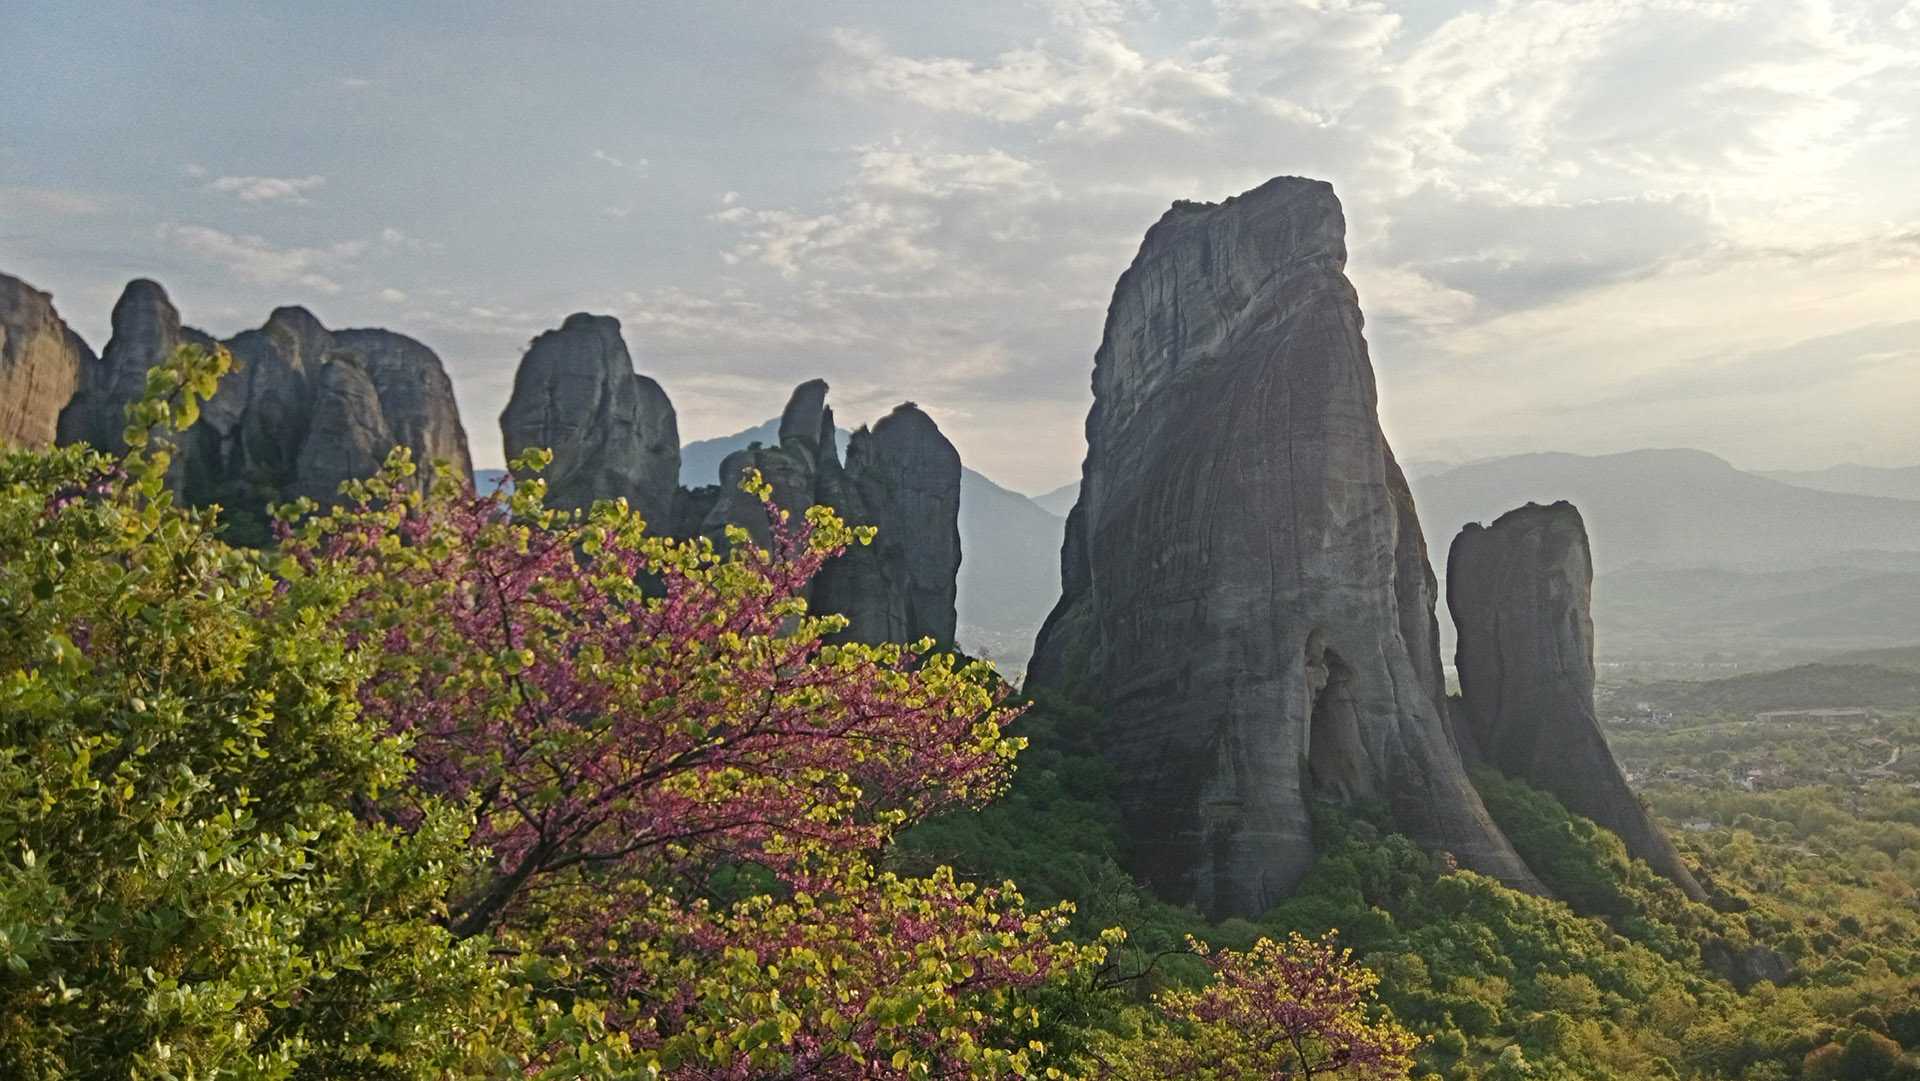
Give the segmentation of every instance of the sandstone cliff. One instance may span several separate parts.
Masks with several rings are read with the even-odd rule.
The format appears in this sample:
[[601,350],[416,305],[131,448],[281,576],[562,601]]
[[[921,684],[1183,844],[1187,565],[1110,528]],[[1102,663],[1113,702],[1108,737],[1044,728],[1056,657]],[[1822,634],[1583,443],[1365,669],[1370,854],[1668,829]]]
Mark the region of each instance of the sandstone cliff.
[[1481,806],[1443,719],[1433,579],[1410,499],[1377,421],[1375,388],[1355,292],[1345,277],[1344,216],[1329,184],[1283,177],[1221,204],[1177,203],[1152,229],[1116,289],[1095,363],[1082,483],[1062,552],[1063,597],[1040,634],[1028,682],[1064,690],[1104,709],[1138,873],[1162,895],[1216,916],[1256,914],[1288,893],[1313,860],[1309,800],[1386,799],[1406,833],[1468,866],[1525,889],[1540,887]]
[[1485,758],[1502,771],[1554,794],[1571,810],[1619,834],[1630,851],[1700,901],[1705,895],[1666,836],[1658,829],[1627,784],[1602,735],[1594,709],[1593,625],[1591,618],[1592,563],[1586,530],[1577,508],[1564,501],[1548,506],[1530,504],[1501,516],[1489,527],[1469,523],[1453,542],[1447,568],[1448,604],[1458,631],[1457,664],[1467,725]]
[[45,448],[55,443],[59,415],[77,388],[80,374],[96,361],[91,350],[56,313],[50,296],[11,276],[0,274],[0,447]]
[[544,474],[549,484],[549,505],[564,508],[584,508],[597,499],[624,498],[655,530],[667,530],[673,521],[680,448],[676,413],[657,381],[636,373],[617,319],[578,312],[566,318],[561,327],[534,338],[516,373],[512,395],[500,419],[505,451],[510,460],[532,446],[551,450],[554,458]]

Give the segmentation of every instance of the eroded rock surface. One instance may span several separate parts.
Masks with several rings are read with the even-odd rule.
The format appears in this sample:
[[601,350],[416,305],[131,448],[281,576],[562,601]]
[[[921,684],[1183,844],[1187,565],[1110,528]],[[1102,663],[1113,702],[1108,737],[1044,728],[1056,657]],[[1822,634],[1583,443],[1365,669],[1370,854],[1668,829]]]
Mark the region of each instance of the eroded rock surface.
[[50,296],[19,279],[0,273],[0,447],[44,448],[55,444],[60,414],[76,390],[81,373],[96,361],[90,347],[58,316]]
[[680,448],[676,413],[658,382],[636,372],[616,318],[578,312],[534,340],[517,370],[512,396],[500,420],[505,449],[510,460],[532,446],[552,450],[554,459],[546,471],[549,505],[566,508],[586,507],[597,499],[624,498],[654,529],[665,530],[674,519]]
[[236,365],[204,407],[200,421],[180,437],[171,481],[189,503],[220,503],[240,540],[264,540],[267,505],[301,496],[331,503],[343,482],[375,473],[395,444],[411,448],[422,486],[431,481],[433,462],[446,462],[458,480],[471,476],[471,460],[449,377],[433,351],[409,337],[379,328],[330,331],[311,312],[297,306],[275,309],[264,324],[221,343],[186,325],[160,285],[145,279],[130,282],[114,309],[112,338],[98,360],[84,369],[78,392],[60,416],[60,442],[84,441],[108,449],[121,449],[125,407],[143,392],[147,370],[184,344],[229,348]]
[[1443,720],[1432,575],[1408,493],[1377,421],[1375,388],[1356,295],[1345,276],[1344,216],[1329,184],[1282,177],[1221,204],[1177,203],[1152,229],[1116,289],[1095,363],[1082,484],[1062,553],[1063,596],[1041,633],[1028,680],[1102,707],[1138,873],[1163,896],[1217,916],[1256,914],[1287,894],[1312,862],[1310,800],[1386,799],[1408,835],[1469,867],[1525,889],[1540,887],[1481,806]]
[[817,593],[822,608],[849,616],[851,636],[868,641],[914,641],[927,636],[941,643],[953,643],[956,629],[956,583],[962,556],[958,526],[961,492],[960,455],[929,416],[911,403],[904,403],[869,429],[856,430],[850,441],[843,485],[847,496],[824,490],[817,501],[836,506],[851,523],[875,525],[879,532],[871,545],[853,548],[823,570]]
[[1548,506],[1530,504],[1501,516],[1490,526],[1468,524],[1453,542],[1447,568],[1448,604],[1458,632],[1456,657],[1466,724],[1484,757],[1501,771],[1556,795],[1568,808],[1619,834],[1630,853],[1672,880],[1697,901],[1706,897],[1668,838],[1659,830],[1630,788],[1602,735],[1594,707],[1594,644],[1591,611],[1592,565],[1588,537],[1579,511],[1564,500]]
[[739,489],[746,470],[755,468],[772,488],[775,504],[796,518],[813,504],[832,506],[850,524],[875,526],[878,532],[871,546],[855,546],[826,566],[812,585],[814,609],[846,615],[851,623],[843,637],[866,642],[915,641],[925,636],[951,644],[956,629],[956,582],[961,556],[958,526],[961,474],[959,454],[926,413],[908,402],[871,427],[853,432],[845,464],[839,461],[834,439],[835,423],[824,380],[813,380],[796,387],[781,415],[778,446],[755,445],[730,453],[721,465],[718,492],[699,531],[718,539],[727,524],[742,526],[762,545],[769,539],[767,517],[755,498]]
[[217,344],[209,335],[182,324],[180,315],[158,282],[138,278],[127,285],[113,308],[110,339],[99,357],[81,370],[76,392],[58,416],[58,443],[86,442],[105,451],[124,450],[125,407],[142,396],[148,370],[168,357],[182,344],[194,344],[210,348]]

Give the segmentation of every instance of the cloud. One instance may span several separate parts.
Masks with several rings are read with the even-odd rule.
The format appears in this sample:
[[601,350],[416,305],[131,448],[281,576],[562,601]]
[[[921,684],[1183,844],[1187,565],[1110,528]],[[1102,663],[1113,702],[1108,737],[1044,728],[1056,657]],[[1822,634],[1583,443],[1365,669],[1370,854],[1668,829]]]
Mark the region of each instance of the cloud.
[[233,195],[245,202],[253,203],[278,201],[297,205],[309,203],[304,194],[324,185],[326,178],[317,174],[301,177],[288,178],[253,176],[220,176],[206,184],[206,190]]
[[22,213],[38,217],[63,217],[92,215],[100,213],[104,208],[100,199],[90,194],[63,189],[17,186],[0,186],[0,216],[16,213]]
[[1636,196],[1568,202],[1550,201],[1517,202],[1502,197],[1443,192],[1429,186],[1397,203],[1380,255],[1391,264],[1412,271],[1442,287],[1472,297],[1479,313],[1491,313],[1544,303],[1563,295],[1652,273],[1668,264],[1698,253],[1716,237],[1711,201],[1701,196]]
[[258,235],[235,235],[208,226],[170,223],[160,226],[155,235],[166,245],[218,265],[224,270],[244,280],[271,285],[292,284],[329,294],[339,293],[342,285],[333,277],[367,250],[365,241],[347,241],[324,247],[277,247]]
[[404,303],[409,299],[409,295],[403,290],[389,287],[379,291],[378,296],[383,302],[394,304]]
[[1220,57],[1152,58],[1132,46],[1112,27],[1081,22],[1071,30],[1064,49],[1037,46],[1008,50],[984,65],[960,58],[914,58],[892,52],[878,36],[850,29],[837,30],[830,36],[839,53],[828,69],[829,79],[843,91],[867,97],[910,101],[933,110],[1009,123],[1051,119],[1061,133],[1109,134],[1140,124],[1190,132],[1198,126],[1195,105],[1232,96],[1225,61]]
[[639,158],[629,161],[599,148],[591,150],[590,159],[608,165],[614,168],[634,173],[641,176],[647,175],[650,162],[645,158]]

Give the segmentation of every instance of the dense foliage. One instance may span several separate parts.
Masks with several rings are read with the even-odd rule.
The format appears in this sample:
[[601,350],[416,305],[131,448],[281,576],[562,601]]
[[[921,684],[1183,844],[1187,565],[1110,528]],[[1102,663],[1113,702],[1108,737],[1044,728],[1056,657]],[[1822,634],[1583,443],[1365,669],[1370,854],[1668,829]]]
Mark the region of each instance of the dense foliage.
[[[297,606],[279,602],[276,584],[250,556],[215,541],[212,515],[173,508],[163,488],[166,452],[138,450],[119,463],[83,449],[0,458],[0,1075],[11,1078],[144,1077],[432,1077],[487,1069],[530,1034],[508,968],[488,958],[486,941],[458,942],[434,916],[467,846],[462,809],[423,799],[409,829],[392,828],[355,815],[346,797],[392,790],[411,772],[403,744],[360,714],[353,695],[367,666],[325,623],[345,600],[339,580],[314,580]],[[216,375],[203,367],[178,389],[162,374],[129,435],[193,409]]]
[[[1094,752],[1098,716],[1057,702],[1042,701],[1013,728],[1032,741],[1007,798],[977,814],[930,821],[906,838],[907,849],[979,874],[1016,873],[1034,896],[1079,898],[1079,929],[1118,923],[1130,932],[1119,952],[1136,965],[1196,934],[1228,946],[1333,930],[1380,979],[1380,996],[1400,1022],[1428,1041],[1416,1053],[1415,1077],[1552,1079],[1910,1077],[1920,1040],[1920,938],[1910,869],[1920,857],[1920,797],[1885,784],[1856,793],[1830,787],[1761,794],[1677,784],[1650,790],[1656,810],[1680,822],[1711,813],[1714,829],[1674,829],[1714,896],[1713,906],[1695,904],[1627,852],[1617,837],[1566,811],[1550,796],[1486,771],[1475,777],[1492,814],[1561,900],[1528,896],[1434,858],[1392,831],[1382,808],[1321,806],[1315,834],[1321,857],[1295,895],[1260,918],[1213,924],[1144,895],[1120,872],[1128,853],[1111,796],[1112,777]],[[1196,977],[1189,959],[1175,956],[1144,982],[1173,987]],[[1826,739],[1827,753],[1844,758],[1856,741]]]
[[154,374],[119,461],[81,449],[0,458],[0,1076],[15,1077],[984,1077],[1018,1075],[1225,1076],[1402,1076],[1415,1040],[1380,1013],[1370,976],[1329,941],[1286,936],[1216,953],[1196,942],[1173,951],[1192,983],[1156,985],[1114,929],[1068,935],[1072,907],[1034,908],[1006,881],[975,882],[899,854],[894,839],[914,824],[962,819],[1005,790],[1021,742],[992,669],[913,647],[828,644],[841,621],[807,614],[804,595],[821,562],[863,537],[820,508],[798,522],[773,514],[773,548],[658,538],[620,504],[573,516],[547,511],[537,479],[486,498],[437,481],[422,495],[403,452],[330,511],[281,524],[275,547],[255,553],[222,542],[217,512],[176,508],[166,490],[166,431],[188,425],[229,361],[188,349]]

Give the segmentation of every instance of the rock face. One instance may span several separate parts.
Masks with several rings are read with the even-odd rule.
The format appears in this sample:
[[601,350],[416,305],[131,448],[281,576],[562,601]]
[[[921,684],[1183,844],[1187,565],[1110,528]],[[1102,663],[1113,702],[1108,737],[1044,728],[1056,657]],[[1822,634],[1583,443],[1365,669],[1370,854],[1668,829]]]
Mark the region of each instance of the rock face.
[[[868,429],[853,433],[845,469],[845,495],[834,505],[832,492],[823,492],[819,501],[838,507],[850,522],[875,524],[879,531],[871,546],[854,548],[823,569],[817,589],[820,606],[849,616],[851,636],[867,641],[914,641],[927,636],[943,644],[955,641],[957,580],[962,556],[958,525],[962,474],[959,454],[926,413],[906,402]],[[831,413],[825,430],[831,448]]]
[[213,339],[198,330],[183,326],[179,314],[158,282],[138,278],[127,285],[112,312],[112,335],[98,360],[82,369],[75,394],[58,416],[58,441],[63,444],[86,442],[108,451],[124,450],[125,407],[143,394],[147,370],[162,361],[181,345],[215,346]]
[[1699,901],[1706,897],[1666,836],[1657,828],[1628,786],[1602,735],[1594,709],[1594,645],[1591,606],[1592,563],[1586,530],[1577,508],[1564,501],[1548,506],[1530,504],[1501,516],[1490,526],[1468,525],[1453,542],[1447,569],[1448,604],[1458,631],[1457,662],[1466,724],[1485,759],[1502,771],[1554,794],[1570,809],[1619,834],[1629,850]]
[[79,392],[60,415],[59,439],[120,450],[125,407],[143,392],[147,370],[184,344],[228,347],[236,365],[204,407],[201,420],[181,438],[172,476],[176,487],[191,504],[221,503],[240,539],[263,539],[266,505],[300,496],[330,503],[342,482],[374,473],[395,444],[411,448],[423,485],[431,479],[431,463],[445,461],[460,479],[471,474],[470,455],[449,379],[438,357],[426,345],[382,328],[330,331],[304,307],[277,308],[263,325],[220,343],[183,323],[161,286],[141,279],[129,284],[113,311],[113,335],[101,357],[84,371]]
[[1433,606],[1436,588],[1406,486],[1377,422],[1376,395],[1356,294],[1344,275],[1344,217],[1329,184],[1282,177],[1221,204],[1177,203],[1152,229],[1116,288],[1094,370],[1087,455],[1062,554],[1063,596],[1040,634],[1028,680],[1103,708],[1137,872],[1161,895],[1216,916],[1256,914],[1287,894],[1312,862],[1310,800],[1385,799],[1410,837],[1519,888],[1541,888],[1480,804],[1446,725]]
[[81,373],[96,361],[91,349],[64,323],[55,310],[50,296],[11,276],[0,274],[0,447],[44,448],[55,444],[60,413],[75,392]]
[[567,508],[587,507],[596,499],[622,497],[655,528],[664,529],[673,521],[680,449],[676,413],[658,382],[636,373],[616,318],[577,313],[533,341],[517,370],[512,396],[499,421],[509,460],[529,448],[545,447],[554,453],[545,475],[549,485],[549,505]]
[[831,506],[850,524],[876,526],[878,533],[872,545],[854,547],[825,567],[813,583],[813,608],[848,616],[851,624],[843,637],[864,642],[913,641],[926,637],[951,644],[956,628],[956,582],[961,557],[958,524],[961,477],[959,454],[930,418],[911,402],[901,405],[872,427],[853,432],[845,465],[839,461],[834,438],[835,424],[824,381],[814,380],[797,386],[781,416],[778,447],[751,446],[728,455],[721,466],[719,492],[699,531],[717,538],[728,524],[740,525],[762,544],[769,538],[767,520],[756,500],[738,487],[747,469],[757,469],[772,488],[775,504],[796,516],[815,503]]

